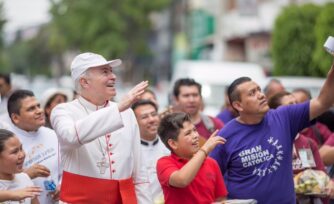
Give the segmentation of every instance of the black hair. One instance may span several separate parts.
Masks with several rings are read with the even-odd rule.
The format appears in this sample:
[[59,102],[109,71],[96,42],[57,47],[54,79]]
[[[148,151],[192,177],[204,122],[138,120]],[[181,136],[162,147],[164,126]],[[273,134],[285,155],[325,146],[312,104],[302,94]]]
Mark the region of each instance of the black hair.
[[50,98],[47,102],[44,109],[50,107],[50,106],[52,102],[56,97],[60,95],[60,96],[64,96],[66,102],[68,99],[68,98],[65,94],[57,92],[58,93],[56,93],[50,97]]
[[28,97],[34,97],[34,93],[32,91],[26,90],[15,90],[11,95],[8,100],[7,108],[10,119],[13,113],[18,114],[20,114],[20,110],[22,105],[21,102],[24,99]]
[[14,133],[8,130],[4,129],[0,129],[0,153],[4,150],[5,146],[4,145],[7,140],[12,137],[14,137]]
[[284,96],[291,95],[291,93],[284,91],[282,92],[280,92],[276,94],[269,98],[268,103],[268,104],[271,109],[275,109],[282,105],[281,101]]
[[310,91],[304,88],[297,88],[293,90],[292,93],[301,92],[306,95],[309,100],[313,98],[312,97]]
[[168,140],[171,139],[176,141],[180,132],[180,129],[183,128],[183,123],[186,122],[191,122],[190,117],[189,115],[183,112],[176,112],[178,113],[174,113],[168,114],[164,117],[162,119],[159,126],[158,130],[158,134],[162,141],[168,149],[172,151],[172,150],[168,143]]
[[11,79],[9,74],[4,74],[0,73],[0,78],[3,78],[5,82],[9,85],[11,84]]
[[180,79],[179,79],[174,83],[173,92],[174,97],[178,97],[180,93],[180,87],[183,86],[195,86],[199,89],[198,90],[201,97],[201,88],[202,90],[201,84],[200,84],[193,79],[189,78],[182,78]]
[[[227,92],[229,99],[231,105],[234,101],[240,101],[240,92],[237,90],[238,86],[246,82],[252,81],[252,79],[248,77],[240,77],[233,81],[229,86]],[[233,108],[233,105],[232,106]]]
[[131,108],[135,111],[136,108],[143,105],[149,105],[153,106],[156,111],[158,111],[157,105],[153,102],[150,100],[144,99],[140,99],[142,100],[139,100],[132,105]]

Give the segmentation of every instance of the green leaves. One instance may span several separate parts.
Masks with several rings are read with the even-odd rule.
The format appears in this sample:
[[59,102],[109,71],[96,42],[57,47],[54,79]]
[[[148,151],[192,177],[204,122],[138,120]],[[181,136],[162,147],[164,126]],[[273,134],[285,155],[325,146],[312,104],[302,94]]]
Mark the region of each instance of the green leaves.
[[296,75],[319,76],[325,76],[325,75],[330,67],[331,56],[324,51],[322,47],[328,35],[333,35],[334,33],[333,21],[334,17],[334,11],[330,9],[333,5],[328,4],[321,7],[311,4],[307,4],[302,6],[290,6],[285,8],[281,14],[276,20],[272,40],[272,49],[274,65],[274,75]]

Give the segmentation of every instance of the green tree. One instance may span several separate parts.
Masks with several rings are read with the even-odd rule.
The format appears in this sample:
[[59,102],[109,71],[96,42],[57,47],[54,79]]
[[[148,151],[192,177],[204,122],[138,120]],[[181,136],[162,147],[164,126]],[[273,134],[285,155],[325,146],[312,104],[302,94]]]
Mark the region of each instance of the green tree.
[[333,57],[326,52],[324,50],[323,45],[326,40],[328,36],[334,36],[334,3],[329,3],[325,5],[324,6],[319,15],[315,28],[316,43],[316,47],[315,51],[313,55],[313,60],[314,66],[315,68],[313,73],[318,75],[325,76],[327,73],[330,67],[333,60]]
[[150,54],[147,43],[151,29],[151,24],[148,16],[154,11],[158,11],[164,8],[168,5],[170,0],[143,0],[139,1],[133,0],[101,0],[97,1],[85,0],[76,1],[70,0],[52,1],[51,15],[53,16],[52,25],[56,31],[53,37],[54,42],[53,47],[59,39],[62,44],[58,51],[64,51],[65,49],[97,52],[108,58],[121,57],[132,64],[136,63],[139,57],[143,59],[147,58]]
[[311,67],[312,57],[315,47],[315,38],[314,29],[317,17],[320,11],[320,7],[310,4],[305,4],[307,5],[299,6],[293,5],[285,8],[276,20],[274,27],[272,41],[272,50],[274,66],[274,75],[307,75],[314,74]]
[[10,65],[10,69],[18,73],[24,74],[28,76],[33,76],[42,74],[43,75],[51,75],[51,71],[50,66],[52,58],[52,54],[47,46],[48,38],[48,34],[46,31],[46,27],[42,26],[35,37],[27,39],[22,38],[22,31],[17,31],[15,40],[8,46],[7,51],[9,57]]

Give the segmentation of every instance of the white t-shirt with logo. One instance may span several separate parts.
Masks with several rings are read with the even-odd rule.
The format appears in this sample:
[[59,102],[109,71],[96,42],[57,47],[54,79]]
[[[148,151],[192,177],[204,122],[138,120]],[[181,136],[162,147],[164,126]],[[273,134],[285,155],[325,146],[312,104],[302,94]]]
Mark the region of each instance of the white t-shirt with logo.
[[[15,190],[22,189],[26,187],[32,186],[34,185],[32,181],[28,175],[24,173],[15,174],[15,175],[13,180],[0,180],[0,190]],[[0,202],[2,204],[31,204],[31,198],[26,198],[26,199],[19,201],[8,201]]]

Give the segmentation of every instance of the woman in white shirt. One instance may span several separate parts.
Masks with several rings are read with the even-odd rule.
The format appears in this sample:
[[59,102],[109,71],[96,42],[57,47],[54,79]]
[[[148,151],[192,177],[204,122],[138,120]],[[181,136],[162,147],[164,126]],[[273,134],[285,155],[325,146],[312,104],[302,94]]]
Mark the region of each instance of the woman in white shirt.
[[29,204],[39,204],[37,197],[41,193],[41,188],[34,186],[31,180],[26,173],[22,173],[23,169],[23,163],[25,158],[25,154],[22,148],[22,145],[18,138],[11,132],[4,129],[0,129],[0,202],[7,204],[14,204],[18,203]]

